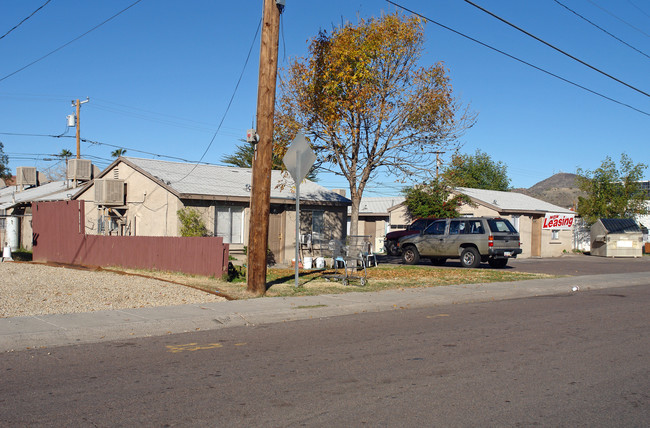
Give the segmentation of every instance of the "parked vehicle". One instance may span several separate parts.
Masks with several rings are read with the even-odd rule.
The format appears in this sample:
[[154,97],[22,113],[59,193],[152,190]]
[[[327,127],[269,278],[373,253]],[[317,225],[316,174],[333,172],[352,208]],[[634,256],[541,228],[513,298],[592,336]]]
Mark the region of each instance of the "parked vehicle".
[[394,231],[387,233],[385,237],[384,244],[386,254],[395,256],[400,254],[398,244],[399,239],[405,236],[417,235],[429,226],[434,221],[438,219],[434,218],[420,218],[409,224],[406,229]]
[[440,219],[434,222],[421,233],[401,238],[398,243],[405,264],[417,264],[422,257],[429,257],[434,265],[443,265],[447,259],[460,259],[462,267],[475,268],[482,262],[488,262],[491,267],[502,268],[506,266],[509,258],[514,258],[521,253],[519,234],[507,219],[491,217],[470,217],[466,218]]

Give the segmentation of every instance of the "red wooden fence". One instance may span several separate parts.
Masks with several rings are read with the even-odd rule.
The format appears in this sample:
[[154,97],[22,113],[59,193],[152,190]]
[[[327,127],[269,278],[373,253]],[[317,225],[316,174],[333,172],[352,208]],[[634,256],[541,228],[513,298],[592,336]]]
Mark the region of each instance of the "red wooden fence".
[[126,268],[151,269],[219,277],[227,270],[229,247],[221,237],[181,237],[113,236],[85,235],[84,201],[39,202],[32,205],[33,253],[33,261],[54,262],[90,266],[118,266]]

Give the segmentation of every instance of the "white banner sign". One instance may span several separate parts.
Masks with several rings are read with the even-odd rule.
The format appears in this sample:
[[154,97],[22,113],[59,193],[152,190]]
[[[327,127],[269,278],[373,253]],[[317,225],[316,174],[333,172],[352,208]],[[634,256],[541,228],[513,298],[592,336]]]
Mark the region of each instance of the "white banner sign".
[[574,214],[560,214],[546,213],[542,229],[567,230],[571,229],[574,221]]

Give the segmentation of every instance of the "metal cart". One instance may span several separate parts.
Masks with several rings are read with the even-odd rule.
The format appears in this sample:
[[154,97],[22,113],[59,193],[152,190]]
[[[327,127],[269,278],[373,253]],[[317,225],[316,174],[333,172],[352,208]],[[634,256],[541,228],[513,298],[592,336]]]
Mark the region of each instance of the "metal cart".
[[333,265],[334,273],[322,276],[329,280],[340,280],[344,286],[350,285],[350,279],[359,280],[361,286],[366,285],[367,281],[366,260],[367,251],[369,243],[366,236],[349,236],[345,242],[338,240],[333,240],[329,241],[328,248],[329,255],[333,260]]

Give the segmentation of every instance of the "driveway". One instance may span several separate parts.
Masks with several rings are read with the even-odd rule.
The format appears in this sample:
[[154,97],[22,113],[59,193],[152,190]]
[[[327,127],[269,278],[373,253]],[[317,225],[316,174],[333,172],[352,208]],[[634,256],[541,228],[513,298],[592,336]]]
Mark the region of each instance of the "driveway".
[[[567,255],[562,257],[552,258],[530,258],[509,260],[508,265],[504,270],[516,272],[542,273],[547,274],[576,276],[621,273],[640,272],[650,272],[650,256],[646,255],[640,258],[609,258],[586,255]],[[378,264],[402,264],[401,257],[383,256],[378,256]],[[458,260],[448,260],[444,268],[451,269],[461,268]],[[428,260],[424,259],[419,265],[433,267]],[[487,264],[481,264],[481,269],[491,269]]]

